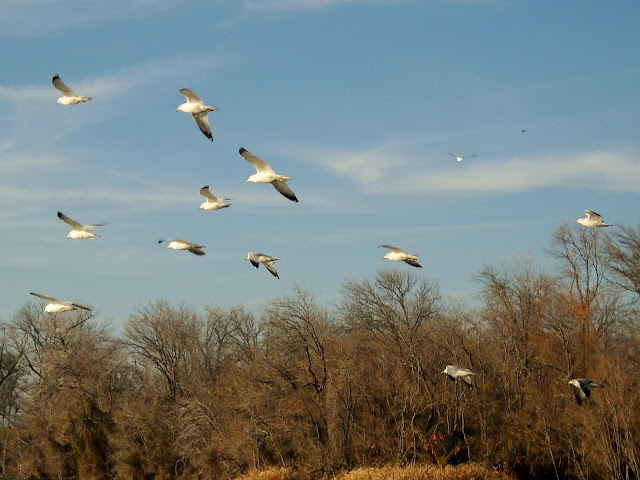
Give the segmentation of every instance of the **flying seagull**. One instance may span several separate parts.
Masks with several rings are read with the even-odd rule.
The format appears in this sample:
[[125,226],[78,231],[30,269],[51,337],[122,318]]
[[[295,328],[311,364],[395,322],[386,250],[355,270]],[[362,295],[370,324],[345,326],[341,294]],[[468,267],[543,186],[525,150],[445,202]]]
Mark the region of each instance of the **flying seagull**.
[[526,133],[527,131],[527,129],[523,129],[522,128],[521,133]]
[[198,245],[187,241],[174,238],[168,238],[164,239],[158,240],[158,244],[165,242],[169,242],[169,243],[166,249],[183,250],[187,250],[192,253],[200,256],[205,255],[205,252],[201,250],[206,247],[203,245]]
[[459,367],[460,366],[447,365],[445,369],[441,373],[447,374],[450,379],[455,382],[458,378],[465,382],[467,385],[471,386],[472,382],[470,377],[477,374],[465,368]]
[[30,294],[36,296],[45,300],[49,302],[45,307],[44,311],[50,313],[54,313],[74,310],[79,308],[84,310],[91,311],[91,309],[82,305],[68,301],[61,301],[55,298],[46,296],[38,293],[30,292]]
[[420,264],[416,261],[419,260],[419,256],[414,254],[407,254],[407,252],[397,247],[389,245],[381,245],[377,248],[387,248],[392,251],[384,255],[383,259],[386,259],[394,261],[402,261],[410,265],[418,268],[422,268]]
[[478,156],[475,154],[464,156],[459,156],[455,154],[451,153],[448,153],[453,157],[459,162],[467,158],[472,158]]
[[611,225],[603,222],[601,215],[595,212],[589,210],[585,210],[587,217],[585,218],[580,218],[575,221],[587,227],[608,227],[613,225]]
[[256,268],[258,268],[260,263],[262,263],[270,273],[274,276],[279,279],[279,276],[273,262],[279,260],[279,257],[273,257],[261,253],[253,252],[249,252],[245,260],[250,260],[251,264]]
[[568,384],[572,385],[577,403],[581,406],[586,399],[591,397],[591,388],[604,388],[604,386],[593,381],[594,380],[583,378],[579,378],[575,379],[568,380]]
[[175,112],[180,111],[192,114],[195,122],[205,136],[213,142],[213,138],[208,117],[208,113],[211,111],[218,110],[218,106],[208,106],[204,104],[202,99],[198,94],[187,88],[183,88],[178,91],[185,96],[188,102],[179,105]]
[[253,182],[256,183],[271,183],[275,189],[288,199],[298,203],[297,197],[286,183],[292,177],[276,174],[266,162],[252,154],[244,148],[240,148],[239,152],[241,156],[255,167],[257,172],[249,177],[245,183]]
[[72,227],[72,229],[68,234],[66,238],[79,239],[94,239],[100,236],[96,234],[92,233],[95,228],[102,226],[107,225],[107,223],[94,224],[90,224],[84,225],[76,221],[59,211],[58,210],[57,216],[63,221]]
[[57,74],[55,74],[52,79],[52,83],[54,87],[60,91],[64,95],[57,100],[58,104],[66,105],[70,105],[74,104],[87,102],[92,99],[92,97],[80,96],[78,95],[65,84]]
[[216,210],[229,207],[232,204],[225,204],[224,201],[227,200],[231,200],[228,198],[220,198],[220,199],[212,194],[209,189],[209,184],[200,189],[200,195],[205,197],[207,201],[202,203],[198,209],[211,210]]

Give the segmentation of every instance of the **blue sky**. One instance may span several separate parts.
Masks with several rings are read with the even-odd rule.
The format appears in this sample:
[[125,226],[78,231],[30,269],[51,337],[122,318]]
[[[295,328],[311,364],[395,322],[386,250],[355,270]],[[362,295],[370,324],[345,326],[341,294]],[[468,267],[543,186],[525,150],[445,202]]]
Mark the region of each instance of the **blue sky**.
[[[31,291],[92,305],[100,318],[118,324],[139,305],[160,298],[193,306],[243,304],[259,312],[264,301],[303,286],[327,304],[338,301],[342,280],[369,277],[382,267],[410,269],[409,265],[383,262],[381,244],[393,244],[420,255],[423,268],[414,272],[439,281],[445,294],[468,299],[476,288],[471,277],[485,264],[500,264],[525,255],[542,267],[550,263],[543,253],[557,225],[580,217],[587,208],[598,212],[611,224],[637,225],[640,187],[639,87],[640,3],[524,2],[501,0],[246,0],[173,2],[168,0],[34,1],[9,0],[0,4],[0,50],[4,67],[0,85],[0,252],[0,318],[7,319],[32,298]],[[237,152],[243,146],[286,176],[300,203],[289,202],[268,185],[243,183],[255,170]],[[220,110],[209,114],[215,142],[207,141],[188,114],[174,111],[185,99],[177,90],[188,86]],[[57,209],[84,223],[110,222],[96,241],[65,240],[69,228],[56,217]],[[59,95],[50,82],[55,72],[77,93],[95,97],[91,102],[67,107],[55,104]],[[199,212],[199,189],[207,183],[215,194],[235,198],[230,209]],[[173,236],[206,245],[206,257],[165,250],[156,240]],[[279,280],[244,261],[248,250],[278,256]],[[478,155],[458,164],[447,153]]]

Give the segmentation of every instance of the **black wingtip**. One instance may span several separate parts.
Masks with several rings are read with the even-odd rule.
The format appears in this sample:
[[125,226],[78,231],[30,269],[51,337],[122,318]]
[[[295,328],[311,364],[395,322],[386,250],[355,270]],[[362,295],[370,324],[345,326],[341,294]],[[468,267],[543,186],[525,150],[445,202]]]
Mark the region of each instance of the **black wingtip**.
[[242,146],[239,150],[240,155],[244,154],[244,153],[248,151],[244,148]]
[[60,78],[58,74],[56,74],[58,73],[54,74],[52,78],[52,82],[55,81],[55,80]]
[[160,244],[164,242],[164,241],[165,240],[161,239],[156,243]]
[[205,186],[201,188],[201,190],[207,188],[209,188],[209,185],[208,184],[206,185]]
[[61,211],[57,211],[57,216],[60,218],[62,218],[62,214],[63,215]]

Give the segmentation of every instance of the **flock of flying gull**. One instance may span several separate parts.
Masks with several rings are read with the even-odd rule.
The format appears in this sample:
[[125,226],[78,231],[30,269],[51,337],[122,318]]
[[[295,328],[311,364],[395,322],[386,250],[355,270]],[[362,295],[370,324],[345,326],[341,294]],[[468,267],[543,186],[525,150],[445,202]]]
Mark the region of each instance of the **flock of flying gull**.
[[[269,183],[286,198],[294,202],[299,201],[287,183],[291,177],[278,174],[263,160],[243,148],[239,148],[239,154],[256,168],[256,173],[250,176],[245,183]],[[186,97],[187,102],[180,105],[176,110],[191,114],[197,126],[208,139],[214,141],[209,120],[209,112],[218,110],[218,107],[205,105],[201,97],[188,88],[183,88],[178,91]],[[58,211],[57,216],[72,228],[66,239],[94,239],[100,236],[92,232],[97,228],[107,224],[83,224]],[[90,101],[92,97],[78,95],[63,82],[56,73],[52,79],[53,86],[63,94],[56,102],[62,105],[71,105]],[[70,301],[63,301],[31,291],[31,294],[48,302],[43,311],[50,313],[64,312],[77,309],[90,310],[90,308]],[[573,387],[577,403],[581,405],[590,396],[592,388],[602,388],[602,385],[585,378],[570,379],[569,384]],[[382,257],[392,261],[400,261],[417,268],[422,268],[418,262],[419,255],[409,254],[401,248],[385,244],[378,247],[391,250]],[[262,263],[272,275],[280,279],[274,264],[280,258],[256,252],[248,252],[246,259],[257,269]],[[227,208],[232,205],[224,202],[232,199],[215,197],[207,185],[200,189],[200,194],[207,200],[198,207],[204,210],[216,210]],[[204,246],[176,238],[159,239],[158,244],[168,242],[167,249],[186,250],[196,255],[205,255]],[[477,374],[468,369],[448,364],[441,373],[445,373],[454,382],[459,379],[472,388],[471,377]],[[576,221],[587,228],[612,226],[604,222],[601,215],[589,210],[585,210],[586,218],[580,218]],[[462,156],[449,153],[458,163],[465,159],[476,157],[476,154]],[[523,128],[522,133],[528,131]]]

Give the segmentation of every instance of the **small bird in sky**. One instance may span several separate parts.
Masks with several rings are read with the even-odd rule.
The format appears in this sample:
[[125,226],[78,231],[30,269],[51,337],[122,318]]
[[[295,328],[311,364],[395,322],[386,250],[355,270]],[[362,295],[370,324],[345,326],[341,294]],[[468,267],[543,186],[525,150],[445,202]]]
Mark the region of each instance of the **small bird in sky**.
[[92,97],[82,96],[77,95],[74,91],[69,88],[61,79],[58,74],[55,74],[52,79],[52,83],[54,87],[60,91],[64,95],[57,100],[57,104],[69,105],[91,101]]
[[79,239],[94,239],[100,236],[96,234],[92,233],[95,228],[102,226],[107,225],[107,223],[94,224],[90,224],[84,225],[76,221],[59,211],[58,210],[57,216],[63,221],[72,227],[72,229],[68,234],[66,238]]
[[451,153],[448,153],[453,157],[459,162],[467,158],[472,158],[478,156],[475,154],[464,156],[459,156],[455,154]]
[[242,157],[256,168],[257,172],[249,177],[245,183],[253,182],[256,183],[269,183],[280,193],[291,201],[298,202],[297,198],[286,182],[292,177],[276,174],[273,170],[266,162],[252,154],[244,148],[240,148],[239,152]]
[[91,312],[91,309],[87,307],[81,305],[70,301],[61,301],[55,298],[46,296],[38,293],[30,292],[30,294],[43,299],[49,302],[45,307],[44,311],[50,313],[55,313],[69,311],[77,309],[83,309]]
[[199,209],[210,210],[216,210],[229,207],[231,204],[224,203],[225,200],[231,200],[228,198],[219,198],[214,195],[210,192],[209,185],[206,185],[200,189],[200,195],[204,196],[208,200],[200,205]]
[[201,97],[190,89],[186,88],[183,88],[178,91],[186,97],[187,102],[178,106],[176,112],[180,111],[192,114],[193,119],[204,135],[213,142],[213,138],[208,116],[208,112],[218,110],[218,106],[209,106],[205,105]]
[[585,210],[587,217],[585,218],[580,218],[575,221],[586,227],[608,227],[613,225],[611,225],[603,222],[602,216],[595,212],[589,210]]
[[158,240],[158,244],[165,242],[170,242],[166,248],[167,249],[182,250],[186,250],[196,255],[200,256],[205,255],[205,252],[201,249],[206,248],[204,245],[198,245],[187,241],[174,238],[169,238],[165,239]]
[[273,262],[281,259],[280,258],[271,256],[256,252],[249,252],[245,260],[250,260],[251,264],[258,269],[261,262],[269,272],[274,276],[279,279],[279,276]]
[[390,245],[381,245],[377,248],[387,248],[392,251],[384,255],[383,259],[386,259],[394,261],[402,261],[410,265],[418,268],[422,268],[421,266],[417,261],[419,260],[419,256],[414,254],[407,254],[407,252],[400,248]]

